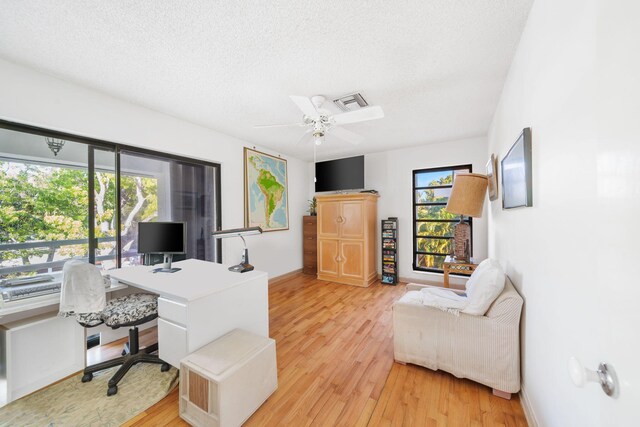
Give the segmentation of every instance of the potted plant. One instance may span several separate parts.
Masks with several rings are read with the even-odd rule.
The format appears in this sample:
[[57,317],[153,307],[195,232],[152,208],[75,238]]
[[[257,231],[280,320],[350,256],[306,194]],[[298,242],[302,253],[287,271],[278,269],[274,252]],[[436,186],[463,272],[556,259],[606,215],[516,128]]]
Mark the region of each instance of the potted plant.
[[313,199],[308,201],[308,209],[309,215],[314,216],[318,215],[317,214],[317,202],[316,197],[313,197]]

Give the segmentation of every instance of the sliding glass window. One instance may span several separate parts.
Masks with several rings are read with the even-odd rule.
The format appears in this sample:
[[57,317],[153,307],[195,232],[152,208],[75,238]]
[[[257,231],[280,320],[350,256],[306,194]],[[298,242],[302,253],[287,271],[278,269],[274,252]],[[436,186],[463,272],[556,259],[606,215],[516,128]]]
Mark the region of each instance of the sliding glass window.
[[187,250],[185,255],[174,255],[174,260],[193,258],[211,261],[216,260],[216,247],[209,233],[215,229],[217,213],[215,207],[216,184],[217,180],[216,170],[213,166],[194,163],[148,154],[144,154],[122,150],[120,155],[121,185],[121,212],[122,220],[121,233],[123,265],[135,265],[142,261],[137,252],[138,230],[138,223],[149,221],[174,221],[187,223]]
[[[88,145],[67,141],[57,155],[49,147],[46,139],[41,136],[0,129],[0,278],[16,277],[59,270],[67,259],[74,257],[88,257]],[[55,148],[60,141],[50,140],[48,144]]]
[[137,228],[141,221],[178,221],[187,223],[187,253],[182,257],[216,261],[220,258],[219,248],[209,236],[220,225],[220,165],[67,135],[0,121],[0,279],[61,272],[62,265],[70,258],[86,259],[104,269],[140,264],[144,260],[137,252]]

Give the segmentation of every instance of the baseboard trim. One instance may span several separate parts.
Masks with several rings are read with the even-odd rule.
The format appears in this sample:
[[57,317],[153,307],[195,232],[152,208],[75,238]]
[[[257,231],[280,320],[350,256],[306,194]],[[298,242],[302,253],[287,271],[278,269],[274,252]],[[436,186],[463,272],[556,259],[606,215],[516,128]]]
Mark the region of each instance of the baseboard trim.
[[530,401],[526,393],[524,388],[521,388],[520,394],[520,399],[524,414],[528,424],[531,427],[538,427],[539,425]]
[[301,268],[292,271],[269,279],[269,285],[274,285],[280,283],[289,279],[297,275],[302,273],[303,269]]

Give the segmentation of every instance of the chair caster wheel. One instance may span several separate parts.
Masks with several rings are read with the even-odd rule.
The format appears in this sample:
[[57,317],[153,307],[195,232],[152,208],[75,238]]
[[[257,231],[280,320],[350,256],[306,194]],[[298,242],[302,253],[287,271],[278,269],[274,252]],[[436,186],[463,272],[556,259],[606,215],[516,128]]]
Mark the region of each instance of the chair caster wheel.
[[166,363],[163,363],[161,366],[161,372],[166,372],[170,369],[170,365]]
[[112,386],[110,387],[109,387],[107,392],[107,396],[111,396],[116,394],[118,390],[118,387],[116,386]]
[[82,380],[81,378],[82,383],[90,382],[93,378],[93,374],[91,373],[87,373],[83,375]]

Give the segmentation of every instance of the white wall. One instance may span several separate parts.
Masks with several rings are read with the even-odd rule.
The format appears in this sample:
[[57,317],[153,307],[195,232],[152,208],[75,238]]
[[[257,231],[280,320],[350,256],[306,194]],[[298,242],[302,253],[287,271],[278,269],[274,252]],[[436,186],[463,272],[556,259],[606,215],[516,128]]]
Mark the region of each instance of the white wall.
[[[412,191],[412,170],[467,164],[472,164],[473,173],[485,173],[487,160],[487,138],[479,137],[462,140],[428,144],[421,146],[388,151],[365,155],[365,185],[367,189],[376,189],[380,195],[378,203],[378,220],[389,217],[398,217],[399,225],[399,277],[420,282],[442,283],[442,274],[414,272],[412,266],[413,236]],[[486,214],[481,218],[473,219],[473,243],[474,257],[481,260],[487,257],[487,225]],[[313,194],[313,163],[309,167],[310,199]],[[451,283],[458,284],[465,283],[464,279],[451,278]],[[378,246],[378,271],[381,272],[380,257],[381,248]],[[485,203],[485,213],[489,204],[488,197]]]
[[[222,167],[222,216],[223,228],[242,227],[244,222],[243,163],[243,146],[249,146],[243,141],[201,126],[144,108],[4,60],[0,59],[0,118],[7,120],[138,147],[220,163]],[[271,277],[283,274],[302,267],[302,233],[301,216],[305,213],[308,190],[308,167],[306,162],[287,157],[288,163],[290,229],[247,238],[252,263],[259,269],[269,272]],[[242,244],[238,239],[226,239],[223,247],[223,262],[236,263],[239,259]],[[270,151],[256,147],[266,152]]]
[[[637,58],[640,31],[635,21],[640,11],[637,3],[612,0],[569,0],[565,1],[537,0],[531,11],[489,132],[489,151],[502,159],[523,128],[531,125],[533,146],[533,207],[504,211],[495,203],[489,211],[489,256],[499,259],[526,301],[522,324],[522,363],[524,403],[541,426],[638,425],[637,409],[629,410],[640,401],[638,387],[639,373],[636,364],[638,350],[637,327],[640,322],[636,306],[640,296],[634,271],[623,266],[637,264],[639,227],[636,219],[640,208],[640,145],[638,141],[640,111],[638,104],[640,62]],[[595,369],[600,361],[613,363],[621,380],[622,390],[618,399],[607,398],[594,383],[577,390],[570,381],[566,363],[570,356],[577,356],[589,369]]]

